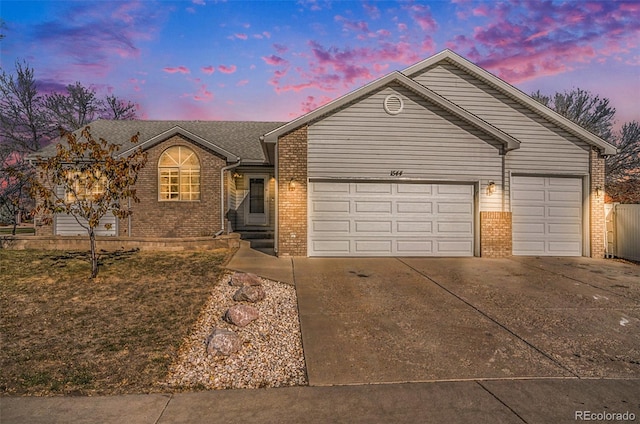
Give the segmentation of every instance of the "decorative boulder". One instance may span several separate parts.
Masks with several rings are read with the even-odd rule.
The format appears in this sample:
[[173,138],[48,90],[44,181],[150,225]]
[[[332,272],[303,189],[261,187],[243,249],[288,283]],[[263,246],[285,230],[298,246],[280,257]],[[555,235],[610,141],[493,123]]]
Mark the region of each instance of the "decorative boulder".
[[243,327],[247,325],[251,322],[257,319],[259,315],[258,311],[254,307],[240,304],[241,305],[235,305],[227,310],[224,316],[224,320],[239,327]]
[[265,292],[261,286],[243,286],[235,292],[233,296],[233,300],[239,302],[248,302],[255,303],[265,298]]
[[260,277],[254,274],[250,273],[245,273],[235,272],[232,276],[229,284],[232,286],[236,286],[240,287],[245,286],[260,286],[261,282]]
[[207,353],[214,356],[228,356],[240,350],[242,343],[237,334],[229,330],[221,328],[214,328],[212,333],[207,340]]

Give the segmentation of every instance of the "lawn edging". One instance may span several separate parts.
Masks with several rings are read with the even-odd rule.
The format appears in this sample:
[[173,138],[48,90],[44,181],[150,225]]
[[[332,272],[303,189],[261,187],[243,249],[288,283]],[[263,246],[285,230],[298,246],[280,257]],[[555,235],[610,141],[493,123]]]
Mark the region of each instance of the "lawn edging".
[[[240,234],[233,233],[214,237],[166,238],[106,237],[96,237],[97,249],[107,251],[139,249],[143,251],[174,251],[197,250],[213,250],[222,248],[233,249],[238,248],[240,244]],[[89,236],[35,236],[17,235],[15,236],[0,236],[0,249],[23,250],[29,249],[42,250],[89,250]]]

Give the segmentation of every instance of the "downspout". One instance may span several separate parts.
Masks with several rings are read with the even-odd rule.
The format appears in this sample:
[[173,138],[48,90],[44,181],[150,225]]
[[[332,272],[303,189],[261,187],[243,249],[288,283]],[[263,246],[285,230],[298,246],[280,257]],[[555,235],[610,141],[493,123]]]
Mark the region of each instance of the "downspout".
[[505,212],[506,202],[505,196],[506,196],[505,190],[506,178],[505,171],[506,173],[506,166],[505,161],[507,152],[504,152],[501,156],[501,181],[501,188],[502,186],[501,195],[501,203],[502,201],[501,210],[503,212]]
[[224,178],[225,172],[229,170],[237,167],[240,165],[241,159],[240,157],[237,157],[237,163],[226,166],[221,169],[220,180],[220,184],[221,192],[220,190],[221,210],[221,229],[214,236],[214,238],[224,233],[225,229],[225,183]]

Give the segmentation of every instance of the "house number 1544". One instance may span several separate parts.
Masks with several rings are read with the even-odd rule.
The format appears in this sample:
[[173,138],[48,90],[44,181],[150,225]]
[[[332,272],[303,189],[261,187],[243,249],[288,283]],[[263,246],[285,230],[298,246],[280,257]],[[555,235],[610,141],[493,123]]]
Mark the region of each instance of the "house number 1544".
[[391,170],[389,175],[395,177],[402,176],[403,172],[402,170]]

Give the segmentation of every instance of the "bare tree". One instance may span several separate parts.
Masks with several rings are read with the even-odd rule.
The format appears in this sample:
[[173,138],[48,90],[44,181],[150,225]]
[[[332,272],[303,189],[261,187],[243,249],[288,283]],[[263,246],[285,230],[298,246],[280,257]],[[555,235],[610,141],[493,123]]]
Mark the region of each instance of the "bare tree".
[[640,124],[636,121],[625,123],[618,134],[613,133],[613,123],[616,111],[609,103],[609,99],[600,97],[582,89],[577,88],[563,93],[556,93],[552,96],[545,95],[538,91],[532,93],[531,97],[552,109],[601,138],[615,145],[618,149],[619,154],[606,158],[606,192],[615,199],[621,199],[626,202],[640,202],[640,154]]
[[[27,155],[36,151],[52,138],[55,133],[55,126],[48,120],[43,97],[39,95],[33,69],[25,63],[17,62],[15,66],[15,75],[9,74],[4,71],[0,74],[0,218],[3,223],[12,225],[14,234],[21,215],[26,214],[33,204],[28,192],[28,179],[30,175],[31,169],[25,159]],[[16,175],[23,175],[26,179],[22,180]]]
[[84,86],[79,82],[67,86],[65,93],[54,93],[46,96],[45,105],[49,111],[51,120],[57,123],[59,127],[67,131],[74,131],[87,125],[97,119],[126,120],[136,120],[136,105],[111,94],[102,99],[97,96],[94,88]]
[[46,96],[45,105],[50,113],[51,119],[55,121],[61,129],[71,132],[83,127],[99,117],[102,106],[100,101],[96,95],[95,89],[83,86],[79,81],[74,84],[69,84],[66,88],[66,93],[53,93]]
[[612,129],[616,109],[610,106],[610,102],[608,98],[600,98],[599,96],[576,87],[575,89],[561,93],[557,92],[552,96],[542,94],[539,90],[531,94],[531,97],[546,106],[552,109],[587,130],[607,141],[612,141],[613,134]]
[[615,201],[619,201],[625,203],[640,203],[640,124],[637,120],[623,124],[619,134],[614,143],[618,149],[618,154],[610,157],[606,159],[606,191]]
[[136,112],[137,108],[136,105],[130,102],[119,98],[114,95],[107,95],[105,99],[101,116],[103,119],[120,120],[135,120],[137,117]]

